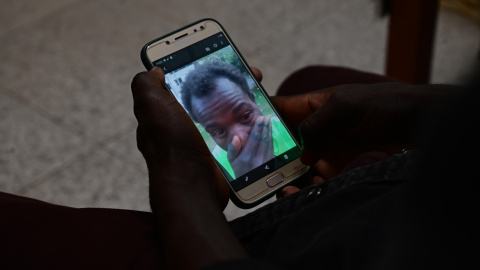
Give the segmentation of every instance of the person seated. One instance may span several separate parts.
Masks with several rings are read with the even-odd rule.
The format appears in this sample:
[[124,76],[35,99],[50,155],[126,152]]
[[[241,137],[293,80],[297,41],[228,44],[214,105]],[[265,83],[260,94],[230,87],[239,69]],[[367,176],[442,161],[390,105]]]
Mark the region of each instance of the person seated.
[[[479,129],[480,82],[467,86],[425,85],[407,85],[385,77],[349,69],[318,66],[307,68],[293,74],[280,87],[279,93],[303,93],[298,95],[271,97],[279,111],[294,130],[298,130],[303,139],[302,162],[313,167],[311,172],[293,186],[286,187],[277,200],[244,216],[228,222],[223,213],[229,198],[228,185],[198,130],[186,112],[170,93],[165,90],[164,73],[157,68],[135,75],[131,85],[137,122],[137,144],[148,166],[151,213],[110,209],[79,209],[54,205],[0,192],[0,269],[128,269],[408,269],[427,269],[478,268],[480,204]],[[258,79],[262,77],[258,69],[253,69]]]

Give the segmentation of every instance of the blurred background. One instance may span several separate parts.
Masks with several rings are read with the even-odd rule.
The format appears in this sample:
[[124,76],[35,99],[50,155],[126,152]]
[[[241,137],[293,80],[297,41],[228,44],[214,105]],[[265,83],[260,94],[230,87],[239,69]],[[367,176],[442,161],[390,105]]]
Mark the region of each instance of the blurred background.
[[[130,82],[136,73],[145,70],[140,60],[140,50],[145,43],[194,21],[206,17],[215,18],[224,26],[249,64],[260,68],[264,75],[263,85],[272,96],[287,75],[304,66],[316,64],[343,66],[386,75],[387,43],[389,35],[389,15],[382,16],[382,0],[248,0],[244,1],[170,0],[70,0],[14,1],[0,0],[0,191],[21,195],[67,206],[114,208],[149,211],[147,186],[148,178],[143,158],[136,147],[135,135],[136,123],[133,115]],[[457,83],[479,57],[480,35],[478,18],[455,5],[454,1],[444,1],[436,14],[430,77],[431,83]],[[225,212],[229,220],[251,211],[238,209],[230,203]]]

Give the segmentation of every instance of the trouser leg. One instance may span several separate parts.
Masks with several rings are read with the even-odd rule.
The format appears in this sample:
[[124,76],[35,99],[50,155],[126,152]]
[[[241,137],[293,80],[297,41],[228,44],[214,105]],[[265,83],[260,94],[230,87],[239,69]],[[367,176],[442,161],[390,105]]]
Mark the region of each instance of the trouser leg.
[[161,267],[161,252],[159,248],[154,221],[151,213],[125,210],[90,208],[74,208],[55,205],[36,200],[0,192],[0,269],[121,269],[147,267]]

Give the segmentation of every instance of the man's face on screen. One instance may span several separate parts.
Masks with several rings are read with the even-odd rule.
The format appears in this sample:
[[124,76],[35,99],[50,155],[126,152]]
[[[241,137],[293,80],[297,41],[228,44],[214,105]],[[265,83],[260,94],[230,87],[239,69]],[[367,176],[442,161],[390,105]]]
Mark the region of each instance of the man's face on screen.
[[193,112],[200,123],[212,137],[217,144],[223,149],[227,151],[229,142],[230,143],[236,135],[240,141],[241,149],[245,146],[256,119],[262,115],[257,105],[253,99],[253,93],[251,97],[246,93],[236,84],[226,78],[218,78],[215,82],[215,88],[209,95],[199,98],[193,98],[192,103]]

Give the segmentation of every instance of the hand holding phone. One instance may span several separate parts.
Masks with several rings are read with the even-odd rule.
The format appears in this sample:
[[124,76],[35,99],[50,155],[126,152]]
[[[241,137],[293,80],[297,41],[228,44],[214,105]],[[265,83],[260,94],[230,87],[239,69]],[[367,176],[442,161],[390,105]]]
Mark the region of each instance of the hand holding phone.
[[166,87],[182,106],[196,125],[218,166],[222,171],[232,193],[231,200],[241,208],[250,208],[271,197],[282,187],[292,182],[309,169],[298,160],[301,150],[298,143],[272,105],[265,91],[220,24],[212,19],[204,19],[173,32],[150,42],[142,49],[142,60],[147,69],[157,66],[165,72]]
[[[155,191],[156,195],[149,198],[155,200],[163,199],[170,203],[169,199],[179,202],[181,198],[174,192],[179,192],[191,199],[197,198],[206,194],[222,209],[226,207],[229,197],[229,188],[198,131],[188,115],[171,94],[164,90],[165,82],[163,73],[159,68],[137,74],[132,82],[132,91],[134,102],[134,112],[138,121],[137,134],[137,144],[146,161],[149,173],[151,192]],[[157,204],[151,203],[152,207]],[[185,189],[186,184],[189,188]]]

